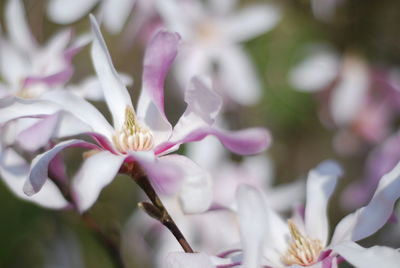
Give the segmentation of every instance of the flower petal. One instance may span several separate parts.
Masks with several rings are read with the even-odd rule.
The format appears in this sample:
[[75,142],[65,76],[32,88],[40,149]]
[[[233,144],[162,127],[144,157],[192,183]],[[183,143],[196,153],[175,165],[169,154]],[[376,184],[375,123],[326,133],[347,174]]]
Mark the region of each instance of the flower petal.
[[23,187],[23,191],[29,196],[39,192],[42,187],[49,178],[48,177],[49,164],[54,158],[54,157],[64,149],[71,147],[80,147],[92,149],[99,149],[98,147],[92,144],[82,140],[78,140],[68,140],[60,143],[51,149],[41,154],[36,156],[32,161],[28,179],[26,181]]
[[268,31],[274,27],[277,23],[281,16],[280,11],[278,8],[272,5],[261,4],[255,5],[251,5],[242,9],[236,14],[232,16],[227,18],[224,27],[223,27],[226,32],[227,36],[237,42],[240,42],[248,40]]
[[267,209],[262,195],[254,188],[250,186],[244,185],[239,187],[236,194],[237,201],[239,222],[241,241],[243,248],[243,261],[242,263],[244,268],[257,268],[261,267],[262,253],[264,241],[265,240],[268,226],[266,225],[267,219]]
[[60,90],[55,90],[45,94],[41,98],[45,100],[48,100],[59,105],[62,108],[67,111],[80,120],[91,127],[93,131],[107,137],[110,141],[114,131],[111,126],[104,117],[92,104],[77,96],[69,92]]
[[122,29],[128,17],[131,12],[133,7],[135,4],[136,0],[113,0],[111,1],[104,1],[101,8],[101,16],[103,20],[105,26],[110,33],[115,34],[119,33]]
[[88,0],[84,1],[78,0],[53,0],[48,2],[47,9],[47,14],[51,20],[57,23],[64,24],[69,24],[76,21],[81,18],[91,10],[98,1],[99,0]]
[[356,267],[369,268],[381,267],[390,268],[395,268],[399,267],[400,259],[400,253],[398,250],[387,247],[381,246],[374,246],[370,248],[364,248],[355,243],[351,242],[347,242],[336,245],[333,250],[338,253],[348,262]]
[[379,182],[379,183],[374,195],[368,204],[368,205],[359,209],[355,212],[348,215],[339,222],[334,232],[331,244],[335,245],[343,241],[357,241],[365,238],[371,235],[381,228],[385,224],[392,214],[395,202],[400,196],[400,161],[392,170],[384,175]]
[[79,212],[82,212],[90,208],[96,201],[102,189],[110,183],[117,174],[124,160],[124,156],[113,154],[107,151],[100,151],[86,159],[78,172],[74,178],[72,186],[73,191],[76,195]]
[[165,267],[170,268],[189,268],[187,267],[194,268],[215,268],[215,267],[212,262],[210,256],[209,256],[204,253],[170,253],[167,257],[165,261],[167,266]]
[[156,140],[154,144],[158,145],[162,141],[168,140],[172,128],[165,115],[164,110],[164,84],[166,76],[177,53],[177,49],[180,39],[179,34],[163,31],[159,31],[150,42],[145,52],[142,83],[143,83],[141,94],[139,98],[137,111],[138,117],[141,120],[154,132]]
[[306,232],[309,237],[320,239],[323,245],[326,245],[329,231],[329,226],[327,214],[327,205],[330,197],[335,189],[337,181],[342,172],[341,168],[335,161],[327,160],[318,165],[317,168],[310,171],[307,180],[307,191],[305,211],[305,226]]
[[36,41],[33,36],[27,23],[25,14],[24,7],[21,0],[9,0],[6,6],[5,16],[8,32],[13,43],[21,49],[25,51],[31,51],[35,49],[36,45]]
[[101,85],[107,105],[112,115],[115,129],[121,129],[125,119],[125,111],[126,107],[131,107],[133,108],[130,96],[114,67],[110,56],[96,20],[93,15],[90,15],[90,19],[94,36],[91,52],[92,61]]
[[36,195],[29,197],[23,192],[23,185],[25,181],[29,174],[29,164],[11,148],[8,148],[4,150],[0,149],[0,173],[3,180],[6,184],[18,197],[35,203],[48,208],[58,209],[66,207],[68,204],[55,184],[51,181],[47,181],[43,186],[42,190]]
[[188,158],[184,156],[174,154],[176,155],[168,155],[159,158],[165,163],[169,163],[176,166],[180,167],[183,173],[182,176],[182,183],[179,195],[180,202],[182,209],[185,213],[201,213],[205,211],[210,207],[212,200],[213,193],[212,190],[212,182],[210,174],[205,170]]

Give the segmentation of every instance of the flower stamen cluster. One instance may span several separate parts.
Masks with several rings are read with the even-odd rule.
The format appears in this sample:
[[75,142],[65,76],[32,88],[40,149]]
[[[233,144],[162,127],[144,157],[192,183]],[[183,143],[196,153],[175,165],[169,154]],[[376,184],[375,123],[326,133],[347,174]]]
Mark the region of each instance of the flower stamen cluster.
[[297,227],[292,220],[288,220],[288,225],[291,235],[291,241],[289,247],[286,252],[282,258],[282,262],[288,265],[299,264],[297,265],[307,266],[315,263],[318,259],[321,252],[323,248],[321,241],[318,239],[312,239],[301,234]]
[[148,151],[152,149],[154,145],[154,139],[152,133],[146,128],[140,125],[136,117],[135,112],[131,106],[127,106],[125,110],[125,121],[122,129],[116,132],[113,137],[113,141],[115,146],[121,153],[125,153],[129,150],[136,151]]

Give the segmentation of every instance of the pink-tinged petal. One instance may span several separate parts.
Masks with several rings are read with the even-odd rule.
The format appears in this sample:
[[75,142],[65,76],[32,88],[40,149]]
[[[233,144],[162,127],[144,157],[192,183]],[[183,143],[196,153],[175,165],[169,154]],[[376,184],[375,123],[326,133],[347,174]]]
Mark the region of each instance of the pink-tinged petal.
[[252,105],[261,99],[262,88],[257,73],[257,71],[254,67],[254,65],[244,50],[237,46],[226,46],[214,56],[218,57],[219,69],[219,74],[221,78],[221,83],[222,91],[237,103],[244,105]]
[[209,256],[204,253],[170,253],[166,258],[165,263],[166,261],[166,267],[169,268],[215,268],[215,267],[212,262],[210,256]]
[[51,149],[41,154],[36,156],[32,161],[28,179],[26,181],[23,187],[23,191],[24,191],[26,195],[31,196],[40,191],[45,182],[49,180],[48,175],[49,165],[56,155],[66,148],[75,147],[79,147],[91,149],[101,149],[95,145],[82,140],[74,140],[68,140],[60,143]]
[[182,209],[185,213],[201,213],[206,211],[210,207],[212,200],[213,193],[212,190],[212,182],[210,174],[205,170],[199,166],[190,159],[184,156],[174,154],[176,155],[170,155],[164,156],[159,158],[162,162],[177,166],[182,170],[182,180],[181,187],[179,195],[180,202]]
[[58,122],[59,116],[60,114],[56,113],[52,115],[46,116],[41,120],[32,126],[19,133],[16,140],[23,148],[27,150],[34,151],[48,144],[48,143],[54,132]]
[[214,128],[208,127],[210,128],[202,128],[194,130],[181,140],[173,142],[163,144],[156,149],[157,153],[161,153],[173,147],[177,144],[181,144],[190,142],[199,141],[209,135],[217,137],[224,146],[231,151],[238,154],[245,155],[257,154],[267,149],[271,142],[271,138],[269,132],[262,128],[251,128],[238,131],[225,131]]
[[116,130],[122,128],[125,118],[125,113],[126,107],[132,107],[132,104],[130,96],[113,65],[112,61],[105,43],[96,20],[94,16],[90,15],[90,18],[92,29],[94,36],[91,52],[92,61],[102,88],[106,102],[113,118],[113,123]]
[[389,268],[395,268],[399,267],[400,261],[400,253],[398,250],[383,246],[375,246],[368,248],[364,248],[355,243],[351,242],[347,242],[336,245],[333,250],[339,254],[348,262],[355,267],[370,268],[382,267]]
[[129,152],[134,160],[139,162],[155,188],[157,192],[169,195],[176,193],[180,184],[182,180],[183,172],[180,166],[175,163],[169,158],[159,157],[161,158],[156,158],[152,152]]
[[227,18],[223,28],[227,36],[237,42],[241,42],[255,37],[268,31],[274,27],[277,23],[281,17],[281,13],[279,9],[275,6],[262,4],[252,5],[244,8],[232,16]]
[[55,90],[45,94],[40,99],[48,100],[55,104],[58,104],[63,109],[70,113],[78,119],[92,128],[92,131],[100,134],[106,137],[110,140],[114,132],[113,128],[111,126],[100,112],[91,104],[85,100],[69,92],[60,90]]
[[110,1],[104,1],[101,8],[101,15],[104,25],[110,33],[115,34],[119,33],[122,29],[125,23],[135,4],[136,0],[114,0]]
[[111,183],[111,182],[117,174],[124,160],[124,156],[113,154],[107,151],[101,151],[87,158],[74,178],[72,185],[73,191],[75,193],[79,211],[82,212],[90,208],[96,201],[102,189]]
[[347,216],[339,222],[333,235],[331,244],[335,245],[343,241],[357,241],[365,238],[373,234],[385,224],[391,216],[393,212],[395,202],[400,196],[400,161],[391,171],[383,176],[380,181],[374,195],[368,204],[368,205],[359,209],[353,213]]
[[87,0],[83,1],[79,0],[52,0],[48,2],[47,10],[47,14],[51,20],[57,23],[64,24],[69,24],[76,21],[81,18],[91,10],[98,1],[99,0]]
[[338,178],[342,175],[342,171],[339,165],[333,161],[327,160],[318,165],[317,167],[309,172],[307,183],[307,191],[305,211],[305,225],[307,236],[318,239],[326,246],[329,230],[329,226],[327,214],[327,208],[328,202],[336,186]]
[[265,240],[268,226],[266,225],[267,219],[267,209],[263,197],[259,191],[247,185],[242,185],[237,191],[236,195],[237,201],[239,222],[240,230],[241,242],[243,249],[243,259],[242,264],[244,268],[259,268],[261,264],[264,240]]
[[166,76],[177,53],[177,49],[180,39],[179,34],[163,31],[159,31],[150,42],[145,52],[142,83],[143,83],[141,94],[139,98],[137,112],[138,118],[144,122],[153,132],[155,136],[155,144],[157,145],[161,142],[167,140],[171,133],[172,128],[164,112],[164,84]]
[[9,0],[6,6],[5,15],[6,23],[8,31],[9,36],[13,43],[21,49],[28,51],[33,51],[36,47],[36,43],[27,23],[23,4],[21,0]]
[[55,209],[60,209],[68,206],[68,202],[64,199],[61,193],[55,184],[51,181],[47,181],[43,186],[41,191],[37,195],[30,197],[24,194],[23,190],[23,186],[25,181],[29,174],[29,164],[20,156],[16,152],[9,148],[4,150],[0,149],[0,174],[3,180],[13,193],[20,198],[28,201],[33,202],[44,207]]
[[46,100],[27,100],[14,97],[8,97],[0,100],[0,124],[3,124],[11,120],[12,120],[24,117],[31,117],[33,118],[38,117],[42,117],[47,115],[51,115],[60,110],[59,105]]

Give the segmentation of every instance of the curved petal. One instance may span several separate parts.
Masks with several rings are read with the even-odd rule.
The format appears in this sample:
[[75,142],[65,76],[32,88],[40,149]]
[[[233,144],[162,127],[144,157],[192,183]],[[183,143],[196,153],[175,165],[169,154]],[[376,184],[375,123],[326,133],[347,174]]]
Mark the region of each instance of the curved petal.
[[51,149],[37,156],[33,159],[29,173],[29,176],[24,185],[23,190],[27,196],[31,196],[36,193],[40,191],[42,187],[49,178],[48,177],[49,164],[54,158],[54,157],[64,149],[72,147],[81,147],[91,149],[99,149],[99,147],[85,141],[81,140],[68,140],[58,144]]
[[106,137],[110,140],[114,132],[113,128],[111,126],[100,112],[91,104],[85,100],[69,92],[60,90],[55,90],[45,94],[41,96],[42,99],[51,101],[53,103],[57,104],[70,113],[78,119],[90,126],[94,132],[98,133]]
[[359,209],[355,212],[347,216],[339,222],[334,232],[331,244],[335,245],[343,241],[357,241],[365,238],[376,232],[378,230],[385,224],[392,214],[396,200],[400,198],[400,161],[391,171],[383,176],[380,181],[374,195],[368,204],[368,205]]
[[129,15],[132,11],[133,7],[135,4],[136,0],[109,0],[103,2],[101,13],[102,18],[105,26],[110,33],[115,34],[119,33],[122,29]]
[[115,155],[107,151],[100,151],[86,159],[78,172],[74,178],[72,185],[73,191],[76,195],[76,199],[79,211],[82,212],[90,208],[96,201],[102,189],[110,183],[117,174],[124,160],[124,157],[120,155]]
[[27,100],[14,97],[8,97],[0,100],[0,124],[3,124],[11,120],[12,120],[24,117],[40,117],[53,114],[61,109],[59,105],[46,100]]
[[33,51],[36,47],[36,42],[31,32],[27,23],[25,14],[24,7],[21,0],[9,0],[6,6],[5,17],[9,35],[14,44],[25,51]]
[[46,181],[41,191],[35,196],[29,197],[23,192],[23,185],[25,181],[29,174],[29,164],[20,156],[16,152],[9,148],[0,152],[0,173],[3,180],[12,191],[20,198],[30,201],[47,208],[58,209],[66,207],[68,204],[57,187],[54,183],[50,181]]
[[305,227],[307,235],[310,237],[319,239],[325,247],[327,242],[329,230],[329,226],[327,212],[327,208],[328,202],[336,186],[338,178],[342,175],[342,171],[339,165],[333,161],[327,160],[318,165],[317,167],[309,172],[307,183],[307,191],[305,211]]
[[162,162],[178,166],[182,171],[182,183],[179,195],[181,205],[182,209],[185,213],[201,213],[205,211],[210,207],[212,200],[213,193],[212,190],[212,182],[210,174],[187,157],[180,155],[168,155],[159,158]]
[[249,6],[242,9],[236,14],[232,16],[227,18],[223,28],[226,32],[227,36],[232,39],[236,42],[240,42],[248,40],[268,31],[274,27],[277,23],[281,17],[281,13],[279,9],[273,5],[259,4]]
[[244,268],[259,268],[261,264],[264,240],[265,240],[268,226],[266,225],[267,219],[267,209],[262,195],[254,188],[243,184],[237,191],[236,195],[237,201],[239,222],[240,230],[241,242],[243,249],[243,261],[242,263]]
[[176,150],[176,145],[190,142],[199,141],[209,135],[217,137],[224,146],[231,151],[238,154],[245,155],[257,154],[267,149],[271,142],[271,138],[269,133],[266,129],[260,128],[251,128],[238,131],[225,131],[210,127],[203,127],[195,130],[191,132],[186,136],[180,140],[172,142],[168,142],[160,145],[156,150],[157,153],[163,153],[172,148]]
[[398,250],[387,247],[381,246],[374,246],[370,248],[364,248],[355,243],[351,242],[348,242],[339,244],[332,249],[339,254],[348,262],[356,267],[369,268],[381,267],[390,268],[395,268],[399,267],[400,261],[400,253]]
[[150,42],[145,52],[142,83],[143,83],[141,94],[138,103],[137,113],[140,120],[141,120],[152,130],[156,137],[155,144],[159,144],[162,141],[166,141],[171,133],[171,126],[166,117],[164,111],[164,84],[166,76],[177,53],[177,49],[180,39],[179,34],[163,31],[159,31]]
[[47,8],[47,14],[51,20],[57,23],[64,24],[69,24],[78,20],[90,11],[99,0],[87,0],[83,1],[79,0],[53,0],[49,2]]
[[94,16],[90,14],[90,19],[94,36],[91,52],[92,61],[102,88],[106,102],[113,118],[113,122],[115,129],[121,129],[125,119],[125,111],[126,107],[131,107],[133,108],[130,96],[114,67],[110,56],[96,20]]

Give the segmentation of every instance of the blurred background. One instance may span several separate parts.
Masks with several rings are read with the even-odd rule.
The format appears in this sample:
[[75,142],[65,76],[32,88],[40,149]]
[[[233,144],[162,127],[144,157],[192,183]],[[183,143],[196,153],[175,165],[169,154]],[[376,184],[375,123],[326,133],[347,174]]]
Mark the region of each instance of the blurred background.
[[[400,143],[397,133],[400,116],[400,2],[393,0],[289,0],[269,1],[245,0],[238,3],[237,9],[254,4],[272,4],[279,8],[282,17],[271,30],[241,43],[253,63],[262,88],[261,98],[255,103],[250,105],[233,104],[226,100],[224,112],[225,123],[231,129],[259,126],[267,127],[273,136],[273,143],[266,153],[272,162],[274,184],[288,183],[305,177],[308,171],[324,159],[336,159],[343,167],[345,173],[330,204],[330,220],[333,227],[344,215],[367,203],[369,195],[357,197],[360,191],[372,194],[378,178],[400,160]],[[113,267],[113,263],[100,243],[76,214],[69,211],[56,211],[45,209],[15,197],[4,184],[0,184],[0,267]],[[127,177],[120,176],[104,189],[90,213],[104,232],[117,241],[124,235],[123,252],[128,267],[153,267],[151,249],[157,247],[157,236],[146,235],[150,247],[143,249],[139,242],[129,241],[130,226],[136,226],[135,218],[131,218],[137,209],[137,202],[145,199],[137,188]],[[111,34],[103,30],[116,69],[133,77],[135,83],[128,87],[133,98],[137,99],[141,84],[142,61],[146,38],[135,28],[135,20],[143,11],[135,4],[121,33]],[[77,35],[91,31],[87,15],[66,26],[54,23],[46,16],[47,0],[24,0],[29,27],[40,44],[44,44],[53,34],[65,27],[71,27]],[[175,123],[185,107],[175,78],[170,74],[165,87],[167,95],[165,105],[168,117]],[[399,227],[396,223],[391,223],[369,239],[363,241],[362,245],[382,244],[400,248]],[[88,45],[73,60],[75,71],[70,81],[75,84],[94,72],[90,58]],[[72,175],[80,163],[74,156],[81,151],[73,149],[64,154]],[[346,87],[362,87],[356,95],[343,93]],[[0,16],[4,30],[5,1],[0,1]],[[96,102],[96,106],[109,115],[104,103]],[[359,108],[351,115],[347,111],[349,106]],[[232,160],[239,163],[242,158],[231,155]],[[101,4],[100,0],[90,11],[94,12]]]

